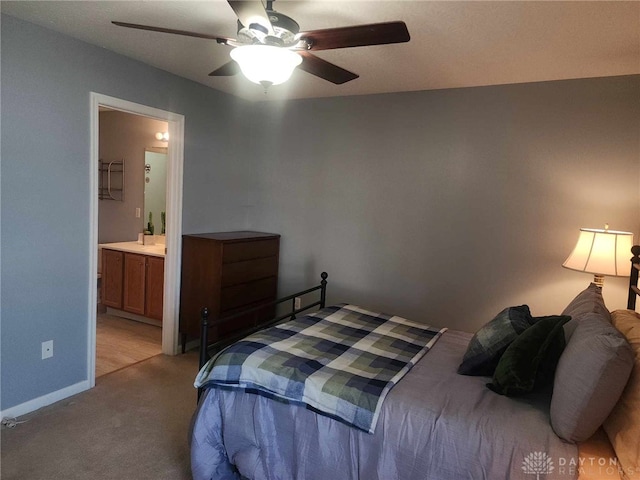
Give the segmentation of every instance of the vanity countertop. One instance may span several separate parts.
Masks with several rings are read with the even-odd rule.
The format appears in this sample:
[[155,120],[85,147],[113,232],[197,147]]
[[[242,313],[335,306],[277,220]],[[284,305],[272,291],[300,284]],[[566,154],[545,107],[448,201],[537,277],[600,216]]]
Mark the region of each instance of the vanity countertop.
[[99,244],[99,247],[114,250],[132,253],[155,256],[161,257],[165,257],[165,249],[166,245],[162,244],[148,245],[144,245],[138,244],[135,240],[130,242],[120,242]]

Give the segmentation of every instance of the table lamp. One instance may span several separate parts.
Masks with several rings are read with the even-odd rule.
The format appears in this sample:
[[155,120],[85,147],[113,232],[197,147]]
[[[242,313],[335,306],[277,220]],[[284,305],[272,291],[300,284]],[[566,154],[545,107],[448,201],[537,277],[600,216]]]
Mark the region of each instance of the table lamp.
[[593,229],[581,228],[578,240],[572,252],[562,265],[566,268],[594,274],[594,283],[602,288],[604,281],[604,276],[629,276],[629,256],[633,241],[633,233],[629,232],[609,230],[609,226],[605,225],[605,229]]

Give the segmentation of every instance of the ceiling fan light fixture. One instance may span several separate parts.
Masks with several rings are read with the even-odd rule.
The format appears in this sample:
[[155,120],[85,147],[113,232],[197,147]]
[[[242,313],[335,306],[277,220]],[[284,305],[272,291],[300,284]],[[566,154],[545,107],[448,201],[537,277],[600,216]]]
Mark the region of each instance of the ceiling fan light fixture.
[[270,85],[277,85],[286,82],[290,77],[294,70],[302,61],[301,56],[294,52],[288,49],[269,45],[246,45],[234,48],[230,54],[232,59],[236,61],[245,77],[254,83],[262,85],[266,87]]

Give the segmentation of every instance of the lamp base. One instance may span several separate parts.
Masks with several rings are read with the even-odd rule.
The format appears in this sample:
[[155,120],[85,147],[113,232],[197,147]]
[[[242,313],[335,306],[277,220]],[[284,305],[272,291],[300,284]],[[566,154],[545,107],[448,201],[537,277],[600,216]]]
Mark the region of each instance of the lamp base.
[[595,274],[594,277],[593,283],[595,283],[599,288],[603,288],[604,281],[604,277],[603,275],[599,275]]

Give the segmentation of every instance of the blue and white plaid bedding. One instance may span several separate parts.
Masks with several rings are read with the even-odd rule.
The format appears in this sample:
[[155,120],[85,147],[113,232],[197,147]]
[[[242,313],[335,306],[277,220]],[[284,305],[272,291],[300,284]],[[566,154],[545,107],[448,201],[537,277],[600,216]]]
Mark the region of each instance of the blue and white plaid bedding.
[[320,311],[267,329],[252,335],[228,347],[206,364],[196,377],[195,386],[239,389],[277,399],[288,403],[301,405],[367,432],[373,433],[383,401],[395,384],[424,356],[446,329],[436,330],[428,326],[398,317],[368,311],[356,306],[343,304],[325,308]]

